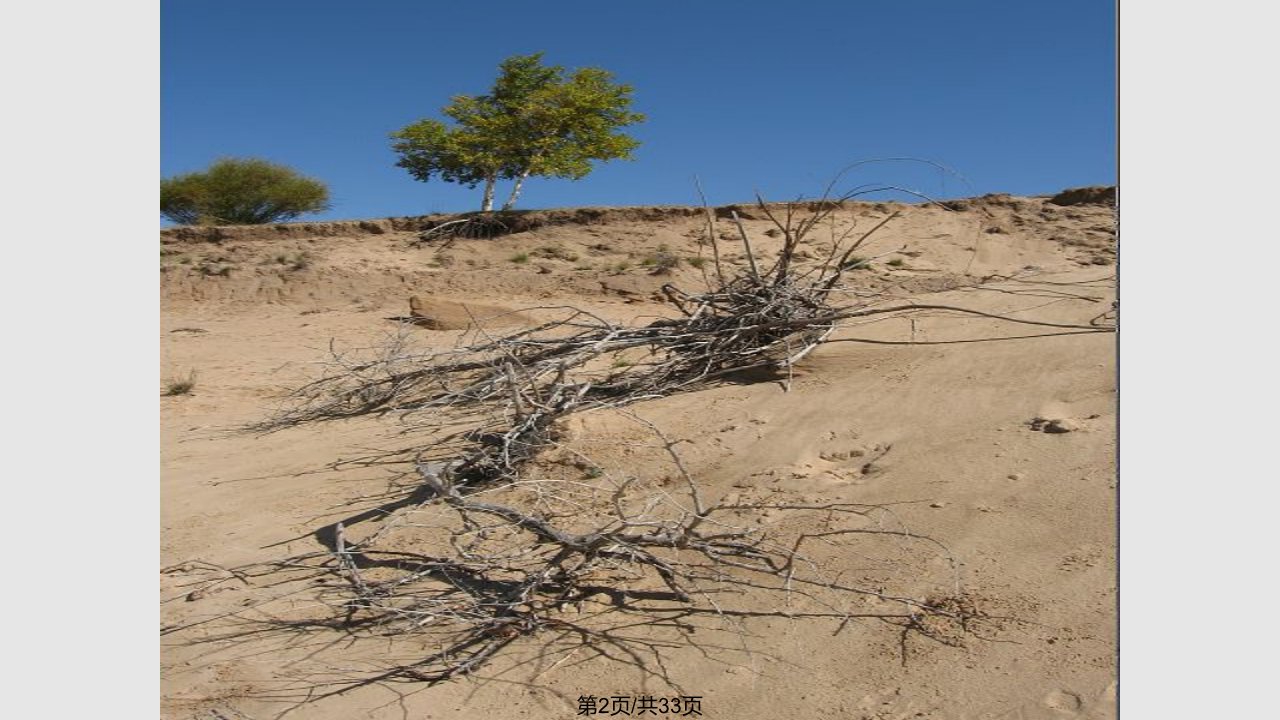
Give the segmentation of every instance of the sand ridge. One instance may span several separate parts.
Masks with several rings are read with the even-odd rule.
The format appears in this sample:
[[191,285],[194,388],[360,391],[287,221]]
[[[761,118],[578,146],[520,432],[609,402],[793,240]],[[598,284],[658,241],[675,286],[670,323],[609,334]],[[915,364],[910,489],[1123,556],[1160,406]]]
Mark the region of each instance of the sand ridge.
[[[1107,718],[1115,715],[1115,338],[1107,334],[990,339],[1035,333],[993,319],[944,315],[847,327],[803,363],[787,389],[777,382],[729,385],[645,404],[636,411],[686,440],[689,466],[709,494],[893,503],[908,526],[943,540],[960,561],[965,588],[994,613],[1012,618],[990,639],[971,638],[956,647],[900,633],[882,623],[807,623],[776,618],[757,623],[741,638],[713,630],[662,652],[661,663],[685,694],[701,696],[704,717],[730,718],[819,713],[852,718]],[[353,347],[377,344],[416,295],[446,307],[481,306],[478,316],[517,310],[532,323],[566,303],[628,321],[671,312],[660,301],[663,283],[696,287],[705,269],[699,208],[571,213],[500,238],[418,244],[421,224],[372,221],[307,229],[162,233],[162,375],[198,372],[193,395],[162,398],[162,621],[170,629],[233,611],[252,616],[269,591],[233,578],[193,597],[190,589],[230,568],[313,547],[309,531],[388,491],[387,469],[331,464],[404,441],[394,421],[363,419],[255,436],[225,430],[263,417],[282,388],[295,385],[334,342]],[[991,197],[968,200],[955,209],[870,203],[849,207],[840,220],[868,225],[900,211],[865,253],[878,258],[854,279],[855,290],[1067,323],[1086,322],[1109,309],[1114,297],[1114,208],[1105,202],[1059,205],[1046,198]],[[484,673],[433,687],[367,687],[303,707],[297,717],[573,717],[581,695],[671,694],[672,688],[633,667],[583,652],[545,664],[530,645]],[[168,718],[274,717],[285,708],[270,695],[302,674],[366,667],[379,658],[269,635],[248,643],[220,643],[210,624],[163,635],[163,714]],[[764,254],[777,251],[767,220],[752,214],[744,222]],[[744,262],[730,226],[720,222],[729,263]],[[448,344],[459,332],[418,327],[423,342]],[[651,274],[659,252],[682,259],[670,275]],[[582,419],[577,433],[609,432],[608,419]],[[636,459],[621,451],[603,460],[640,473]],[[1067,423],[1070,432],[1047,432],[1037,420]],[[715,648],[748,638],[750,650]],[[974,288],[975,279],[1003,277]]]

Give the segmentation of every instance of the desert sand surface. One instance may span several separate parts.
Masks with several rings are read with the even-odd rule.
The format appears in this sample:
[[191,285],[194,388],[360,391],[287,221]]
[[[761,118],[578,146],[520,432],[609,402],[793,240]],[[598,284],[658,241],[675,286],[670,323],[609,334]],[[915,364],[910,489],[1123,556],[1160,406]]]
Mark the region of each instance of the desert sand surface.
[[[407,331],[426,346],[452,344],[473,318],[494,331],[540,321],[562,305],[575,305],[617,321],[642,323],[671,314],[658,289],[665,283],[698,290],[705,272],[687,261],[707,254],[701,208],[616,208],[529,212],[519,231],[501,237],[418,243],[422,219],[161,231],[162,377],[196,377],[191,395],[162,397],[162,717],[178,719],[303,718],[568,718],[578,716],[580,696],[700,696],[702,717],[747,719],[773,717],[1015,719],[1109,718],[1116,716],[1116,379],[1114,333],[1072,333],[947,312],[843,327],[783,380],[741,381],[641,403],[630,409],[683,441],[683,458],[706,496],[888,504],[905,527],[943,543],[956,562],[958,585],[988,617],[975,631],[931,638],[886,621],[761,617],[731,626],[709,620],[672,634],[650,629],[652,653],[600,655],[588,648],[550,649],[540,638],[527,638],[475,673],[437,684],[373,683],[299,705],[298,689],[375,672],[386,660],[428,652],[408,637],[393,641],[271,629],[227,635],[275,612],[305,612],[316,604],[313,589],[281,586],[228,571],[316,550],[315,529],[404,492],[401,467],[339,463],[415,442],[395,417],[365,417],[256,434],[238,429],[262,419],[335,348],[373,347],[398,329],[412,298],[436,323]],[[836,220],[868,227],[895,212],[902,213],[867,242],[872,266],[848,278],[854,290],[1018,318],[1081,325],[1112,311],[1115,289],[1114,195],[1086,194],[1064,198],[988,196],[939,206],[849,203]],[[597,446],[597,461],[610,473],[661,474],[652,456],[629,450],[622,420],[603,416],[575,420],[574,435]],[[952,574],[937,561],[904,553],[899,562],[832,557],[875,581],[927,596]],[[767,218],[747,204],[737,209],[763,257],[778,251]],[[734,227],[719,219],[726,261],[740,270],[744,261]],[[683,259],[669,275],[653,275],[652,258],[661,252]]]

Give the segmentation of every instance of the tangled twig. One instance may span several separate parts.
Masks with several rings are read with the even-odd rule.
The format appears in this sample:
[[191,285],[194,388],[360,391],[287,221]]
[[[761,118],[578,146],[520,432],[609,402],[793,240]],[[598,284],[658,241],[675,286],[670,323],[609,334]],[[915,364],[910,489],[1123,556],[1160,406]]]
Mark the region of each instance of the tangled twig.
[[[395,681],[435,682],[474,672],[522,637],[576,638],[580,646],[611,647],[634,659],[636,637],[622,638],[570,611],[600,600],[612,612],[641,615],[651,628],[705,616],[733,622],[756,616],[831,619],[842,627],[855,618],[881,618],[908,630],[928,627],[927,617],[953,618],[961,628],[979,613],[947,598],[960,597],[959,579],[951,576],[943,593],[891,592],[871,581],[874,570],[839,567],[848,557],[871,558],[876,543],[901,567],[904,554],[926,552],[954,564],[942,544],[906,530],[889,507],[835,502],[782,502],[765,498],[710,501],[663,430],[626,409],[637,402],[698,389],[756,369],[786,372],[846,322],[927,312],[947,312],[1082,332],[1108,331],[1104,315],[1087,325],[1035,321],[938,304],[894,303],[849,292],[840,284],[845,273],[866,264],[854,253],[895,214],[862,233],[835,233],[822,262],[802,263],[798,253],[806,238],[842,205],[822,200],[803,218],[790,205],[778,212],[760,199],[758,204],[782,236],[782,248],[772,266],[761,263],[741,222],[737,222],[749,270],[730,277],[722,265],[711,212],[706,217],[716,279],[698,294],[663,285],[673,316],[638,326],[621,325],[576,307],[539,308],[558,317],[531,328],[494,336],[478,326],[449,350],[415,351],[404,331],[372,358],[351,359],[334,350],[330,372],[295,391],[287,408],[255,428],[270,431],[309,422],[394,412],[431,439],[412,456],[417,489],[407,497],[326,527],[315,534],[327,549],[273,564],[266,570],[334,580],[321,592],[333,617],[276,618],[273,626],[419,638],[434,650],[371,676],[338,682],[328,695],[371,683]],[[679,491],[667,489],[662,479],[606,473],[562,439],[559,421],[573,413],[619,411],[642,427],[678,481]],[[579,457],[579,474],[530,471],[540,453],[558,447]],[[349,536],[353,526],[375,520],[378,528],[360,539]]]

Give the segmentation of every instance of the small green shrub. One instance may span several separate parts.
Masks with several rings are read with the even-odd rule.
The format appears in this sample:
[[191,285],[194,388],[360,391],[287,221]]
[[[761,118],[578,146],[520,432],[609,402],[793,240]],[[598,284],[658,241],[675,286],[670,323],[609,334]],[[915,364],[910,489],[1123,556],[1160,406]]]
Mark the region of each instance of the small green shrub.
[[685,261],[692,267],[696,269],[701,269],[707,264],[707,259],[703,257],[688,257]]
[[289,220],[304,214],[324,210],[329,207],[329,191],[323,183],[300,174],[290,168],[263,160],[226,158],[215,162],[206,171],[183,174],[162,180],[160,188],[160,210],[164,216],[176,223],[190,225],[260,224]]
[[519,253],[509,258],[510,262],[517,264],[526,264],[529,260],[529,253]]
[[903,268],[906,264],[905,259],[898,257],[896,257],[885,263],[889,266],[896,268]]

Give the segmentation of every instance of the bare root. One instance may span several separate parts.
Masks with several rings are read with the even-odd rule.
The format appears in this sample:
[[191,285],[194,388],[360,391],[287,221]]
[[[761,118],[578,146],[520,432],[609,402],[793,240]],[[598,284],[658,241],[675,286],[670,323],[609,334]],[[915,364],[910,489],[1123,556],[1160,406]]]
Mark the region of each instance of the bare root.
[[[1042,322],[935,304],[886,304],[882,296],[853,293],[841,284],[846,273],[866,263],[854,253],[895,214],[862,233],[833,231],[825,258],[801,264],[800,245],[840,207],[839,201],[820,201],[802,218],[792,205],[780,210],[758,202],[784,242],[773,264],[762,264],[743,225],[736,221],[748,269],[730,277],[722,265],[713,213],[705,214],[715,270],[703,293],[662,286],[673,315],[639,326],[621,325],[577,307],[539,308],[557,317],[538,326],[495,336],[476,326],[448,350],[415,351],[407,327],[372,356],[350,357],[335,350],[327,373],[295,391],[283,410],[254,429],[271,431],[310,422],[392,413],[426,438],[412,453],[413,493],[315,532],[325,549],[238,574],[318,581],[326,616],[281,614],[267,621],[272,627],[415,639],[426,652],[374,674],[335,681],[328,694],[375,682],[436,682],[478,671],[522,638],[548,637],[650,670],[662,662],[641,660],[641,649],[661,646],[650,636],[617,633],[604,616],[622,614],[624,628],[683,628],[695,618],[713,619],[735,629],[752,617],[828,620],[839,630],[854,619],[875,618],[945,641],[983,616],[963,599],[954,561],[940,543],[907,530],[889,507],[837,502],[786,502],[773,498],[710,500],[663,430],[626,409],[636,403],[701,388],[753,371],[785,373],[844,324],[923,313],[955,313],[1075,332],[1110,332],[1112,315],[1100,315],[1089,325]],[[590,458],[590,448],[572,448],[560,436],[561,419],[589,411],[619,411],[636,423],[671,471],[662,478],[605,473]],[[530,461],[552,447],[576,457],[576,472],[553,472]],[[436,228],[427,240],[479,230],[460,224]],[[946,577],[920,580],[922,567],[944,567]],[[903,568],[915,568],[911,580],[894,574]]]

